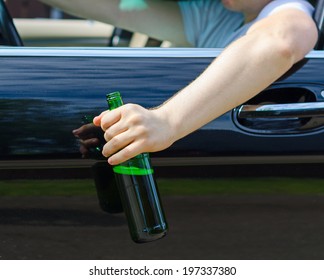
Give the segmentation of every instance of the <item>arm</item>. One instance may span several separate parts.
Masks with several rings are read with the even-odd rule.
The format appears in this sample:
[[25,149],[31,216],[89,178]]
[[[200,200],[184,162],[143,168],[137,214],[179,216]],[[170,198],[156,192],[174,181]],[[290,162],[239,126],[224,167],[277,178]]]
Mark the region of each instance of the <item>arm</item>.
[[39,0],[45,3],[56,7],[76,16],[100,21],[106,23],[131,31],[143,33],[151,37],[162,40],[168,40],[176,45],[187,46],[189,45],[185,36],[181,13],[177,3],[173,1],[147,0],[148,8],[141,10],[123,11],[119,9],[120,0]]
[[177,140],[185,136],[233,108],[251,98],[267,87],[285,73],[295,63],[303,58],[313,47],[317,38],[317,29],[312,19],[301,11],[293,9],[287,9],[278,12],[258,22],[251,27],[247,34],[233,43],[216,59],[210,65],[197,79],[161,106],[153,110],[148,110],[136,105],[129,104],[110,112],[104,112],[94,119],[94,123],[101,126],[105,133],[107,143],[104,147],[103,154],[111,157],[107,160],[111,164],[117,164],[143,152],[151,152],[165,149]]

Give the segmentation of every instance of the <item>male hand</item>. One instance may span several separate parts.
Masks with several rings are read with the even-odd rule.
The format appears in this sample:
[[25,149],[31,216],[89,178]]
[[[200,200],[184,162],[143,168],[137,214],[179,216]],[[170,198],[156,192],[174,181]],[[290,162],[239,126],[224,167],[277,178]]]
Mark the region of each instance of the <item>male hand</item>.
[[104,146],[102,152],[105,157],[108,157],[108,164],[115,165],[121,163],[141,153],[148,152],[154,152],[162,150],[168,147],[174,142],[173,137],[174,135],[171,123],[166,114],[163,114],[163,111],[159,109],[148,110],[138,105],[132,104],[127,104],[110,111],[104,111],[99,116],[95,117],[93,121],[96,126],[100,126],[104,132],[104,137],[107,142]]

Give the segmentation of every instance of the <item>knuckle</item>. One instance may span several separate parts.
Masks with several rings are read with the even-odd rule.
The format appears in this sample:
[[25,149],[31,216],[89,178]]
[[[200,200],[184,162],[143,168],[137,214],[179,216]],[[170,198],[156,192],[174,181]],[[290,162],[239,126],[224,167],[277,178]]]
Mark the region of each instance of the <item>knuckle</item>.
[[105,157],[107,157],[113,154],[117,151],[118,151],[119,147],[119,143],[117,139],[114,138],[112,139],[105,144],[103,148],[102,153]]
[[103,149],[102,150],[102,155],[106,157],[110,156],[109,155],[109,153],[107,151],[107,145],[104,145]]
[[101,124],[101,128],[104,132],[105,131],[109,128],[108,127],[103,121]]
[[139,105],[135,104],[125,104],[123,110],[124,108],[124,113],[126,117],[127,115],[128,121],[129,121],[133,123],[138,123],[142,121],[141,107]]
[[138,125],[142,123],[143,122],[143,118],[142,115],[141,115],[137,113],[133,114],[130,118],[129,122],[133,125]]
[[137,109],[138,105],[132,103],[128,103],[124,105],[123,108],[127,110],[133,111]]
[[107,142],[114,138],[115,136],[116,138],[116,133],[114,132],[112,128],[108,129],[107,129],[104,134],[104,137]]
[[139,130],[140,136],[141,134],[143,138],[144,137],[145,140],[148,140],[148,135],[149,137],[150,133],[147,127],[143,125],[141,125],[138,130]]
[[119,144],[118,138],[114,137],[115,138],[110,139],[107,144],[111,151],[115,151],[117,148],[118,150]]
[[141,142],[146,145],[151,141],[150,138],[150,131],[143,125],[141,125],[137,127],[136,130],[133,135],[136,140]]
[[112,138],[110,133],[107,129],[104,134],[104,138],[107,142]]
[[129,158],[133,157],[133,150],[129,147],[128,146],[126,147],[122,150],[122,154],[124,158]]

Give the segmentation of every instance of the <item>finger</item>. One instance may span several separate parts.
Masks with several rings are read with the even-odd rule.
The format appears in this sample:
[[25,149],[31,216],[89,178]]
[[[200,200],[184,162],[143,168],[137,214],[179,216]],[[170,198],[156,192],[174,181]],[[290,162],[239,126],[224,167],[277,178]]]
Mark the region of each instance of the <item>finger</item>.
[[119,134],[118,135],[114,137],[104,145],[102,152],[105,157],[108,157],[122,149],[128,145],[132,142],[133,142],[133,138],[126,132]]
[[123,125],[124,124],[120,124],[120,122],[114,124],[107,129],[104,134],[104,139],[108,142],[113,138],[122,133],[126,132],[128,129],[128,127]]
[[102,130],[106,131],[108,128],[117,122],[121,119],[121,112],[118,108],[112,111],[106,112],[101,118],[100,127],[101,125]]
[[121,116],[120,109],[119,111],[118,108],[112,111],[108,110],[103,112],[98,116],[97,116],[93,119],[93,123],[97,126],[101,126],[101,127],[104,131],[110,126],[116,122],[121,118]]
[[95,116],[93,120],[93,124],[97,126],[100,126],[102,116],[108,112],[110,111],[108,110],[104,111],[98,116]]
[[141,144],[137,142],[133,142],[126,147],[120,150],[108,158],[108,163],[112,165],[116,165],[126,161],[130,159],[143,152],[141,149],[142,145]]

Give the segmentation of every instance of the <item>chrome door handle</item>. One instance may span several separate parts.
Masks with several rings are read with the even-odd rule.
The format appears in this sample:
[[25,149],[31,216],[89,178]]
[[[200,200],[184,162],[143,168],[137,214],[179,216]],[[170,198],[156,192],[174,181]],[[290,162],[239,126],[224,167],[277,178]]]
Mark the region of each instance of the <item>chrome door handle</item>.
[[324,117],[324,102],[308,102],[304,103],[279,104],[254,105],[243,105],[237,108],[237,117],[241,119],[246,118],[294,118],[317,117]]

